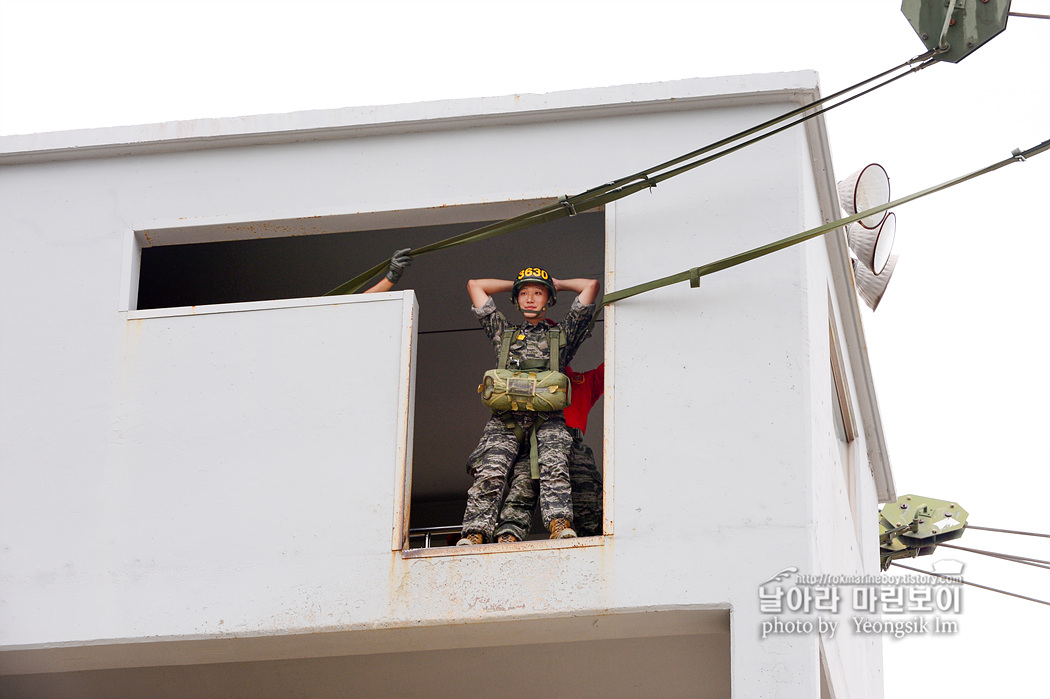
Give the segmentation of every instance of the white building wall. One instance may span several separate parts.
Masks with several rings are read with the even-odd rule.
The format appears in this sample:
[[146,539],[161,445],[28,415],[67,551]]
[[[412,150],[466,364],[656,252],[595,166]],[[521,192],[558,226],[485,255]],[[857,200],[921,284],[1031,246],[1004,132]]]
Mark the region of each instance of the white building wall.
[[[673,594],[708,594],[731,603],[733,611],[734,690],[741,696],[756,696],[777,686],[793,686],[800,696],[817,696],[817,638],[781,636],[755,643],[760,623],[757,586],[784,567],[810,568],[810,446],[804,438],[809,410],[806,399],[808,341],[801,274],[805,273],[803,250],[794,249],[704,278],[698,290],[684,284],[617,304],[613,326],[617,399],[613,404],[617,552],[629,541],[643,571],[677,569]],[[616,205],[616,286],[626,286],[669,274],[668,256],[684,267],[716,260],[797,232],[802,213],[796,167],[805,147],[800,133],[777,137],[660,186],[659,196],[631,198]],[[757,124],[784,111],[782,104],[743,110],[740,123]],[[756,652],[767,657],[792,656],[793,663],[773,663],[767,673],[753,673]]]
[[[399,414],[408,401],[395,390],[362,411],[361,400],[381,386],[396,387],[409,368],[411,345],[403,329],[415,310],[411,292],[298,305],[294,302],[239,304],[240,311],[120,320],[119,331],[95,346],[84,336],[79,351],[95,359],[108,384],[95,395],[41,372],[11,377],[18,394],[41,393],[42,398],[22,404],[24,422],[6,441],[3,451],[22,467],[4,469],[5,493],[21,495],[5,503],[3,531],[12,565],[6,566],[4,640],[11,645],[205,634],[229,630],[273,631],[326,624],[334,604],[343,610],[379,571],[362,569],[354,539],[389,543],[395,487]],[[86,428],[74,441],[62,432],[66,422]],[[362,326],[375,341],[361,343]],[[53,409],[46,401],[67,392]]]
[[[640,86],[509,100],[483,100],[286,117],[291,125],[333,120],[346,127],[315,141],[266,135],[270,121],[197,124],[185,136],[232,134],[223,148],[180,151],[177,140],[148,153],[30,163],[41,139],[10,142],[0,172],[2,343],[0,566],[0,649],[46,649],[68,644],[276,637],[321,631],[373,634],[378,630],[445,627],[449,645],[462,623],[540,619],[651,610],[730,610],[733,697],[819,695],[821,640],[815,635],[759,638],[758,585],[786,566],[813,571],[870,568],[873,552],[850,529],[828,407],[827,294],[830,274],[826,243],[818,240],[705,278],[698,290],[683,284],[627,300],[607,312],[606,468],[608,536],[565,545],[535,544],[407,557],[389,545],[400,520],[399,465],[408,457],[415,302],[411,293],[259,304],[174,314],[128,311],[137,230],[191,239],[194,227],[285,220],[292,231],[332,230],[359,214],[557,197],[654,164],[785,111],[815,89],[815,75],[803,73]],[[808,164],[814,150],[811,136],[798,128],[607,207],[607,289],[623,288],[761,245],[825,219]],[[866,642],[824,642],[833,682],[849,682],[849,696],[881,696],[877,648]],[[851,448],[858,472],[858,508],[874,518],[875,492],[863,433]],[[128,130],[119,133],[133,152],[158,134]],[[247,661],[260,657],[246,644],[222,657]],[[260,235],[287,234],[270,225]]]

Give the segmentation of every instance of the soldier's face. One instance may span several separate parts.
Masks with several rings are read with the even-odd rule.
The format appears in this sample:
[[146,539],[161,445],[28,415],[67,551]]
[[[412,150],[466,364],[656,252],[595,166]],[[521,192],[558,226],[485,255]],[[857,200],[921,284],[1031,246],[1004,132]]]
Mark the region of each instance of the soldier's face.
[[522,286],[518,293],[518,305],[522,312],[538,312],[545,307],[549,298],[549,292],[544,286],[537,284],[529,283]]

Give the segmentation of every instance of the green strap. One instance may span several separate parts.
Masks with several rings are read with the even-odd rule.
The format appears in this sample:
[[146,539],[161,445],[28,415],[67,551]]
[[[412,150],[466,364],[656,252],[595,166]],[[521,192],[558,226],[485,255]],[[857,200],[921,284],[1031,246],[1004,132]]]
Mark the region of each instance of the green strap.
[[[537,429],[548,419],[546,415],[537,413],[527,436],[530,450],[530,460],[531,478],[537,481],[540,477],[538,458],[538,448]],[[519,445],[523,444],[526,440],[526,435],[520,425],[508,413],[500,416],[505,426],[513,431]]]
[[599,311],[607,305],[648,291],[688,280],[693,288],[699,287],[701,277],[736,266],[809,240],[867,217],[940,191],[989,173],[1016,162],[1022,162],[1050,149],[1050,139],[1024,151],[1017,149],[1009,157],[978,170],[858,213],[845,217],[751,250],[669,276],[606,294],[596,309],[588,330],[592,327]]
[[540,474],[538,460],[538,444],[537,433],[538,429],[547,418],[538,414],[535,419],[529,433],[530,456],[531,478],[536,481],[540,478]]
[[524,432],[520,426],[509,414],[504,414],[501,418],[505,426],[513,431],[519,444],[520,445],[525,439]]
[[[540,476],[538,457],[538,448],[537,431],[547,418],[545,414],[537,413],[528,434],[531,476],[532,480],[538,480]],[[551,327],[548,331],[549,358],[544,363],[548,369],[560,371],[560,350],[565,341],[565,334],[563,328]],[[501,367],[506,368],[506,363],[510,338],[513,331],[504,331],[501,347]],[[516,421],[508,417],[503,417],[504,424],[513,429],[520,445],[524,441],[524,435],[523,431]],[[521,363],[520,368],[527,369],[532,368],[528,361]],[[541,368],[541,365],[533,368]]]
[[[523,370],[548,369],[560,371],[560,350],[566,343],[565,332],[560,328],[552,327],[548,331],[549,360],[526,360],[519,363],[517,368]],[[518,329],[510,329],[502,332],[499,358],[497,368],[502,369],[508,369],[509,349],[512,339]]]
[[555,371],[560,371],[560,352],[561,348],[565,343],[565,336],[564,332],[561,328],[551,327],[548,331],[549,361],[548,369]]
[[[594,209],[643,190],[650,190],[659,183],[777,134],[783,131],[937,62],[934,58],[926,60],[936,52],[930,51],[888,70],[835,93],[798,107],[760,124],[660,164],[571,196],[562,197],[559,201],[508,219],[496,222],[411,250],[410,254],[416,256],[470,242],[475,242]],[[385,259],[371,268],[326,293],[330,295],[352,294],[361,290],[369,280],[387,268],[389,260]],[[906,67],[907,71],[886,80],[850,98],[844,96],[870,83],[876,82]],[[689,161],[728,145],[743,138],[750,139],[734,146],[693,162]],[[796,119],[775,129],[769,128],[790,119]],[[827,104],[841,98],[841,102]]]
[[512,330],[506,330],[502,333],[499,359],[497,368],[502,369],[507,369],[508,367],[509,347],[515,330],[511,329]]

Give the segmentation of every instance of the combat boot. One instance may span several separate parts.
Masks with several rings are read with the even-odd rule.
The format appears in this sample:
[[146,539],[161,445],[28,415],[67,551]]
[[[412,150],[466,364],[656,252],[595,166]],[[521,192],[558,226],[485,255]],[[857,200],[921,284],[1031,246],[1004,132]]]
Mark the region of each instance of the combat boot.
[[518,542],[521,540],[514,534],[509,532],[505,532],[498,535],[497,539],[497,543],[507,543]]
[[483,543],[483,535],[480,533],[466,534],[457,542],[457,546],[479,545]]
[[576,538],[578,534],[570,527],[572,526],[570,520],[562,518],[558,518],[551,521],[549,527],[551,534],[551,539],[572,538]]

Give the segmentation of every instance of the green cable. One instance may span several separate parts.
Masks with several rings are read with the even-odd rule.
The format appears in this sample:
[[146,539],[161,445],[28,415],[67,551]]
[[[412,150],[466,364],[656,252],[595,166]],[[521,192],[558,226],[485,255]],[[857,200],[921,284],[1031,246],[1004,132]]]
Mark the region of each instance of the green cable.
[[[931,51],[833,94],[784,113],[759,125],[642,171],[572,196],[563,197],[559,202],[501,221],[492,223],[410,251],[414,256],[471,242],[475,242],[597,208],[645,189],[650,189],[658,183],[688,171],[771,136],[884,86],[904,76],[922,69],[935,62],[927,59],[933,52]],[[797,120],[696,162],[690,163],[654,177],[649,177],[660,171],[687,161],[804,113],[919,61],[923,62],[905,72],[838,103],[818,109]],[[323,295],[339,295],[356,293],[370,280],[386,268],[389,261],[384,260]]]
[[864,218],[943,190],[969,180],[992,172],[1014,162],[1021,162],[1050,149],[1050,139],[1026,151],[1014,150],[1010,157],[984,168],[850,216],[836,220],[763,246],[669,276],[606,294],[594,314],[607,305],[655,289],[688,280],[692,287],[697,287],[701,277],[736,266],[811,239]]

